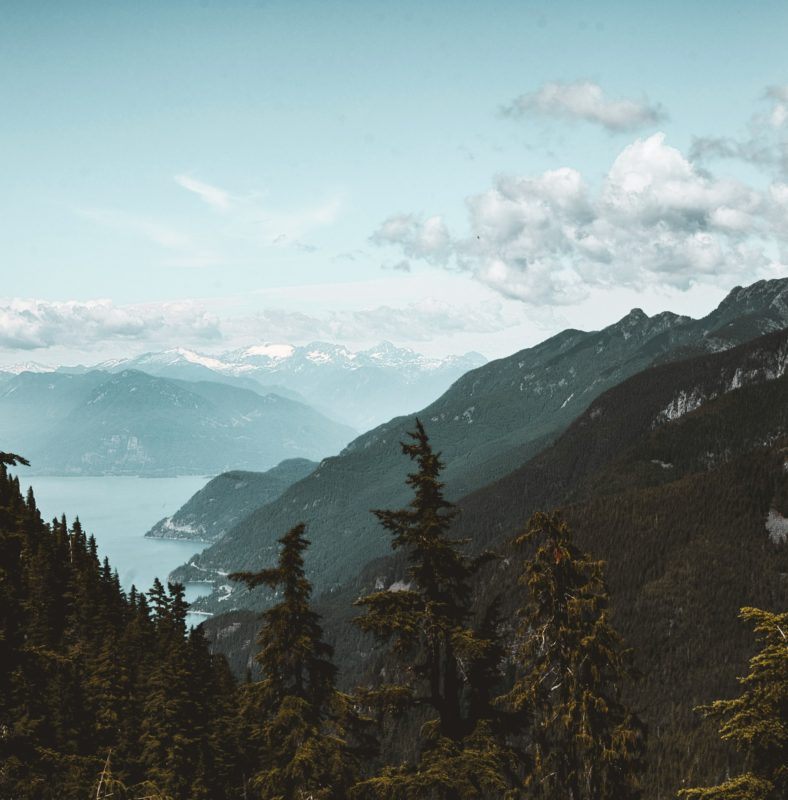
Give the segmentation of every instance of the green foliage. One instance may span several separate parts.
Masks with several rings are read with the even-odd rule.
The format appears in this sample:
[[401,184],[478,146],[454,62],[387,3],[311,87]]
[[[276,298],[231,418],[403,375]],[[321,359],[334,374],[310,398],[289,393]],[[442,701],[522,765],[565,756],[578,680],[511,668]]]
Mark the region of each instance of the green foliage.
[[473,607],[470,583],[474,574],[489,556],[471,559],[461,551],[464,544],[448,535],[457,510],[444,497],[440,475],[443,465],[439,455],[434,452],[421,422],[417,420],[409,442],[402,444],[403,453],[416,462],[417,469],[406,478],[414,496],[408,508],[373,512],[391,535],[393,549],[406,553],[408,585],[375,592],[356,601],[365,612],[354,621],[362,630],[387,643],[403,677],[400,683],[368,690],[365,697],[374,704],[398,711],[413,709],[436,716],[421,729],[421,750],[417,765],[390,769],[363,784],[357,791],[374,797],[481,797],[484,788],[505,786],[505,768],[514,758],[491,723],[501,719],[489,702],[489,693],[496,682],[492,674],[501,654],[491,610],[477,630],[472,626]]
[[510,779],[516,768],[516,761],[513,755],[500,746],[499,737],[494,734],[487,722],[480,722],[469,736],[457,741],[444,737],[435,737],[437,731],[428,729],[425,733],[426,742],[418,764],[383,768],[380,773],[358,784],[350,795],[354,800],[484,800],[490,798],[517,798]]
[[557,514],[549,515],[540,512],[532,516],[526,531],[514,541],[519,547],[535,545],[535,553],[526,560],[520,582],[526,589],[525,603],[520,612],[516,658],[519,674],[510,692],[500,700],[516,710],[532,714],[527,737],[533,765],[524,782],[530,797],[546,798],[567,797],[576,800],[624,800],[639,797],[644,747],[642,726],[621,700],[621,687],[632,674],[629,654],[608,618],[609,593],[604,578],[604,563],[592,559],[573,544],[570,529]]
[[145,535],[154,538],[181,539],[193,541],[217,542],[231,528],[255,510],[279,497],[287,488],[310,474],[318,465],[314,462],[299,457],[280,462],[276,467],[264,472],[253,472],[237,470],[222,473],[211,480],[172,515],[159,521]]
[[233,762],[221,748],[221,740],[232,728],[235,686],[222,659],[212,657],[202,634],[186,635],[183,587],[155,582],[150,603],[134,589],[126,595],[108,561],[99,562],[94,539],[88,538],[77,520],[69,527],[64,517],[47,525],[41,519],[31,492],[25,500],[19,493],[19,482],[0,465],[0,686],[0,796],[24,800],[76,800],[97,789],[97,778],[112,751],[112,797],[136,798],[153,795],[151,781],[173,800],[191,800],[199,781],[198,764],[208,762],[213,766],[207,782],[212,800],[231,796]]
[[788,612],[774,613],[750,607],[741,608],[740,617],[753,625],[761,646],[759,651],[750,661],[750,672],[738,680],[743,690],[739,696],[728,700],[718,700],[700,709],[707,715],[722,718],[719,730],[721,739],[732,744],[744,757],[744,772],[715,786],[682,790],[678,795],[689,800],[781,800],[788,795]]
[[365,731],[365,721],[358,716],[349,697],[335,689],[336,669],[331,661],[332,648],[323,641],[319,616],[310,608],[311,586],[304,573],[303,554],[309,543],[304,536],[305,526],[299,523],[282,538],[277,567],[256,573],[234,573],[229,578],[243,582],[250,588],[265,584],[282,598],[264,613],[258,640],[259,651],[256,657],[262,672],[262,679],[244,687],[243,711],[248,737],[246,752],[251,771],[250,784],[257,796],[266,800],[338,800],[345,797],[359,774],[362,756],[369,754],[370,741]]

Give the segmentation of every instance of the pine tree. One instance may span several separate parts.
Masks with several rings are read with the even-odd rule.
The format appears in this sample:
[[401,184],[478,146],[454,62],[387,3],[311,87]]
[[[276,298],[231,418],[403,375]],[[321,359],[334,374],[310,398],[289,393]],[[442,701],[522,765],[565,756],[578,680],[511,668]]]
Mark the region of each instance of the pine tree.
[[99,561],[95,539],[87,537],[77,519],[69,530],[65,516],[46,525],[37,512],[34,495],[21,496],[18,482],[0,462],[0,796],[26,800],[76,800],[97,794],[100,773],[111,750],[113,789],[102,786],[100,795],[120,798],[163,797],[147,779],[160,776],[167,779],[158,785],[174,800],[186,800],[201,795],[218,800],[236,796],[227,777],[237,771],[234,750],[222,747],[222,727],[232,716],[234,682],[223,660],[211,656],[204,637],[194,634],[186,639],[183,587],[173,584],[166,593],[159,582],[152,592],[153,616],[145,596],[133,591],[127,597],[111,564]]
[[715,786],[682,790],[678,796],[692,800],[784,800],[788,795],[788,612],[774,613],[746,606],[740,610],[740,618],[752,624],[762,648],[750,661],[750,672],[738,680],[744,690],[738,697],[727,700],[718,700],[701,709],[706,715],[723,718],[719,730],[722,740],[731,742],[744,757],[744,772]]
[[141,758],[146,767],[146,777],[164,791],[176,798],[187,800],[198,763],[201,738],[204,732],[201,727],[201,693],[196,692],[194,653],[186,637],[185,616],[188,606],[184,599],[184,586],[178,583],[170,583],[166,593],[160,581],[156,580],[149,594],[154,611],[154,624],[157,633],[158,645],[156,660],[147,676],[141,728],[143,734]]
[[644,744],[642,725],[621,700],[621,686],[633,673],[630,656],[608,618],[609,593],[604,578],[604,563],[593,560],[573,543],[570,530],[557,514],[537,513],[532,517],[526,531],[514,540],[517,547],[536,546],[534,554],[527,560],[520,581],[528,593],[520,615],[516,658],[520,673],[511,691],[501,701],[509,707],[532,715],[529,746],[533,765],[524,785],[531,797],[576,800],[622,800],[639,797]]
[[335,690],[336,669],[331,660],[333,649],[323,641],[319,615],[310,607],[311,585],[305,575],[303,554],[310,542],[304,537],[305,526],[299,523],[280,540],[281,547],[277,567],[254,573],[233,573],[229,578],[246,583],[249,589],[266,584],[281,600],[262,614],[263,624],[258,637],[259,652],[256,657],[263,674],[262,680],[245,686],[244,712],[251,725],[251,760],[253,772],[250,783],[259,798],[271,800],[343,800],[358,776],[360,754],[351,740],[352,729],[357,722],[349,698]]
[[406,478],[415,495],[409,506],[400,510],[380,510],[373,512],[392,537],[392,548],[405,550],[408,562],[408,584],[400,590],[377,591],[356,602],[365,612],[354,621],[362,629],[391,644],[391,654],[407,672],[402,682],[382,686],[368,693],[369,700],[383,706],[435,716],[423,726],[419,764],[389,769],[358,787],[356,794],[387,798],[412,797],[453,798],[503,796],[512,767],[512,755],[496,734],[501,719],[488,700],[501,653],[492,609],[478,630],[473,628],[471,577],[490,558],[487,554],[473,560],[463,553],[464,542],[451,538],[450,529],[458,511],[445,497],[440,477],[443,467],[440,454],[434,452],[424,427],[417,418],[415,431],[409,433],[410,442],[402,443],[402,452],[416,462],[417,469]]

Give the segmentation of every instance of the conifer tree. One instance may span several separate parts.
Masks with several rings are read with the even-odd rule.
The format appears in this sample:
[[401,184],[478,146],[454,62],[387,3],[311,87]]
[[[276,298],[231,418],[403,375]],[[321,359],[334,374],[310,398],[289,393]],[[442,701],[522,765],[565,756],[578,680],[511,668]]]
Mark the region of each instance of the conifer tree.
[[740,618],[752,624],[761,646],[759,651],[750,661],[750,672],[739,680],[743,692],[736,698],[716,701],[701,709],[706,715],[723,718],[719,730],[722,740],[730,742],[744,757],[744,772],[715,786],[682,790],[678,795],[689,800],[784,800],[788,795],[788,612],[774,613],[745,606],[740,612]]
[[409,433],[410,441],[401,444],[403,453],[416,462],[416,470],[406,478],[415,495],[407,508],[373,512],[392,537],[392,548],[405,550],[409,566],[407,587],[394,591],[378,591],[356,601],[365,610],[355,624],[391,645],[391,652],[407,675],[401,682],[378,687],[369,693],[369,699],[389,708],[412,709],[434,717],[424,725],[419,764],[389,769],[358,787],[357,795],[387,798],[412,797],[459,798],[503,796],[512,767],[512,755],[498,736],[501,718],[488,700],[501,653],[492,609],[478,630],[473,628],[471,577],[490,556],[471,559],[462,552],[465,542],[451,538],[450,529],[458,511],[445,497],[440,477],[443,466],[439,453],[434,452],[422,423],[417,418],[415,430]]
[[516,660],[520,672],[510,692],[501,699],[505,705],[532,715],[529,734],[532,765],[524,786],[533,798],[580,800],[623,800],[639,797],[644,744],[642,725],[621,700],[621,686],[633,674],[630,655],[608,617],[609,596],[604,577],[604,562],[595,561],[573,543],[570,529],[558,514],[537,513],[532,517],[525,532],[514,540],[517,547],[536,546],[532,556],[526,561],[520,581],[528,593],[520,614]]
[[263,674],[262,680],[245,686],[245,715],[251,722],[252,751],[250,755],[253,772],[250,782],[257,797],[268,800],[344,800],[358,775],[360,753],[351,740],[355,720],[349,698],[335,690],[336,668],[332,662],[332,647],[323,641],[319,615],[310,607],[311,585],[305,575],[303,554],[310,542],[304,537],[305,526],[299,523],[280,539],[281,549],[276,567],[255,573],[233,573],[230,578],[244,583],[251,588],[266,584],[281,600],[262,614],[263,624],[258,637],[259,652],[256,657]]

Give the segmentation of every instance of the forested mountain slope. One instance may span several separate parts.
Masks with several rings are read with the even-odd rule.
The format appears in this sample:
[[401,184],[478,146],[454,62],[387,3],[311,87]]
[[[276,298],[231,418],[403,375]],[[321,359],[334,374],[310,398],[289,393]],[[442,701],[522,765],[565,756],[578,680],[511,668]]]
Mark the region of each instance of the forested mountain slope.
[[[779,332],[726,352],[647,370],[601,396],[553,446],[508,477],[461,500],[456,536],[470,538],[472,549],[492,548],[503,555],[476,583],[479,607],[500,594],[504,624],[509,627],[523,590],[517,585],[518,564],[507,544],[534,511],[562,506],[582,548],[607,561],[615,624],[635,651],[642,677],[630,698],[650,728],[648,798],[673,797],[682,780],[697,784],[717,780],[732,766],[710,725],[691,712],[694,705],[736,693],[735,676],[744,672],[753,645],[748,630],[737,621],[737,611],[743,604],[778,610],[788,603],[788,379],[788,332]],[[403,559],[395,554],[371,562],[348,584],[321,597],[320,604],[348,685],[362,682],[386,667],[378,649],[352,625],[354,599],[373,589],[395,586],[405,579]],[[235,669],[242,673],[248,658],[247,644],[256,623],[249,613],[211,619],[205,626],[216,647],[228,654]],[[678,398],[695,397],[697,408],[676,415]],[[369,529],[377,525],[370,513]]]
[[238,470],[222,473],[211,480],[172,515],[159,521],[144,535],[155,538],[182,539],[209,542],[217,541],[234,525],[254,510],[277,498],[290,486],[308,475],[317,467],[317,463],[304,459],[287,459],[266,472],[251,472]]
[[[549,443],[600,394],[660,359],[693,351],[718,352],[760,333],[788,326],[788,280],[761,282],[746,289],[734,289],[719,308],[700,321],[664,314],[649,318],[638,310],[601,332],[566,331],[539,345],[468,373],[437,401],[419,413],[447,466],[444,474],[450,496],[458,498],[512,472]],[[173,574],[182,580],[238,569],[258,569],[268,563],[277,536],[304,517],[309,517],[312,545],[307,564],[318,591],[334,586],[354,576],[365,562],[384,553],[388,542],[369,522],[368,509],[397,505],[405,500],[404,477],[407,468],[398,455],[398,444],[413,418],[398,418],[354,440],[339,456],[324,460],[315,472],[234,528],[220,541]],[[217,593],[198,602],[200,608],[220,611],[246,601],[228,598],[234,587],[221,581]]]

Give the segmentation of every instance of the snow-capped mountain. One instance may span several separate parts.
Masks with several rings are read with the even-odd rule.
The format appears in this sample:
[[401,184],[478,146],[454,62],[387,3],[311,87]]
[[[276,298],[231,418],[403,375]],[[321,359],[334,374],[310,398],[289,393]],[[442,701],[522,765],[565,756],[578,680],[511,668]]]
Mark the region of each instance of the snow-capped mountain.
[[485,363],[485,358],[477,353],[431,359],[412,350],[384,342],[368,350],[354,351],[342,345],[323,342],[314,342],[303,346],[280,343],[263,343],[217,355],[208,355],[184,348],[148,353],[134,358],[105,361],[93,367],[111,373],[133,368],[159,377],[218,381],[304,401],[337,420],[362,430],[425,405],[439,396],[457,379],[466,372]]
[[36,373],[45,373],[54,372],[56,368],[31,361],[27,361],[4,366],[0,367],[0,373],[18,375],[25,372]]

